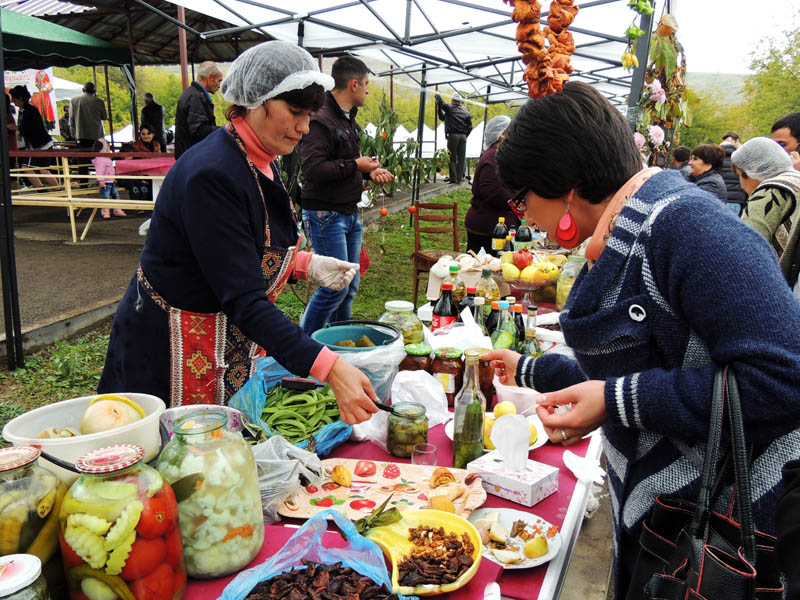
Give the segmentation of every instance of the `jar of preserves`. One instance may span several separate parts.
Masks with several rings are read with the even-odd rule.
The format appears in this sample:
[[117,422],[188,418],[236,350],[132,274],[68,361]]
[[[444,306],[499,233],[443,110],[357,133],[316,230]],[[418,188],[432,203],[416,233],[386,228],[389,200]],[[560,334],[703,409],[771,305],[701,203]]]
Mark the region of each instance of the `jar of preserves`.
[[556,309],[559,311],[563,310],[570,292],[578,275],[586,261],[585,256],[571,255],[563,266],[560,273],[557,281],[556,302]]
[[50,600],[50,596],[45,579],[42,573],[42,562],[38,557],[28,554],[10,554],[0,558],[0,597],[4,600]]
[[425,408],[422,404],[411,402],[400,402],[392,406],[392,413],[388,416],[387,449],[394,456],[405,458],[411,457],[413,448],[416,444],[428,443],[428,421]]
[[[479,359],[478,368],[479,366],[479,384],[480,390],[486,401],[489,406],[494,395],[494,386],[493,382],[494,374],[494,370],[491,365],[491,361],[487,360]],[[480,348],[474,347],[465,350],[465,356],[467,352],[477,352],[481,357],[492,350],[488,348]]]
[[421,322],[414,311],[414,306],[411,302],[405,301],[389,301],[384,304],[385,311],[378,320],[381,322],[396,326],[402,333],[404,340],[404,344],[417,344],[423,342],[423,327]]
[[399,365],[399,370],[422,370],[430,373],[432,348],[428,344],[422,343],[416,344],[409,344],[405,346],[406,355]]
[[440,383],[443,387],[450,409],[454,406],[455,397],[462,387],[464,366],[462,360],[462,352],[460,349],[451,347],[443,347],[437,349],[434,353],[434,358],[431,364],[431,373]]
[[[39,466],[37,462],[41,452],[37,447],[18,446],[0,449],[0,556],[24,553],[36,556],[40,562],[40,571],[58,552],[58,523],[60,507],[67,490],[65,486],[54,473]],[[57,565],[56,573],[62,569]]]
[[178,600],[182,597],[186,586],[186,577],[178,518],[177,502],[172,488],[157,471],[143,462],[144,450],[137,445],[119,444],[91,451],[78,459],[75,466],[82,473],[64,497],[60,514],[60,538],[63,561],[72,600],[118,597],[123,600],[142,600],[155,597]]
[[164,478],[173,485],[177,499],[187,573],[194,578],[220,577],[240,570],[249,563],[260,551],[264,538],[264,527],[257,471],[252,451],[241,435],[226,428],[227,417],[224,412],[210,410],[202,414],[188,414],[172,423],[173,437],[160,454],[157,466]]

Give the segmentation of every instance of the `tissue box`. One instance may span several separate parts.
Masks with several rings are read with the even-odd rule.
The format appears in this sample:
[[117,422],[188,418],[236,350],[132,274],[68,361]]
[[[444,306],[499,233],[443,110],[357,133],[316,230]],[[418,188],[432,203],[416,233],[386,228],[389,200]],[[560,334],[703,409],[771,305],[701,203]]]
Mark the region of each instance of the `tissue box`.
[[528,459],[525,469],[521,471],[507,471],[502,465],[502,459],[499,452],[495,450],[467,464],[467,471],[481,475],[483,488],[489,493],[528,507],[534,505],[558,490],[558,468]]

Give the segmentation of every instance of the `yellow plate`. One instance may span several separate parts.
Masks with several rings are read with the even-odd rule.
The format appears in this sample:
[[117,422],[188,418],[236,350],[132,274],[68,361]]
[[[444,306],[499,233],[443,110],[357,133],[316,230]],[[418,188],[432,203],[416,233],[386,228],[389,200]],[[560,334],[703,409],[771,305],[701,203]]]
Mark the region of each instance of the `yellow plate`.
[[[372,529],[367,532],[366,537],[377,543],[392,563],[392,578],[393,592],[405,595],[435,595],[447,593],[459,589],[468,583],[478,570],[482,555],[482,543],[476,528],[467,520],[457,515],[442,511],[427,509],[428,510],[404,511],[401,520],[390,525]],[[404,556],[408,555],[414,545],[408,539],[409,529],[422,525],[433,527],[443,527],[446,533],[467,534],[474,547],[472,557],[474,561],[470,568],[455,581],[441,586],[427,585],[412,587],[398,585],[398,565]]]

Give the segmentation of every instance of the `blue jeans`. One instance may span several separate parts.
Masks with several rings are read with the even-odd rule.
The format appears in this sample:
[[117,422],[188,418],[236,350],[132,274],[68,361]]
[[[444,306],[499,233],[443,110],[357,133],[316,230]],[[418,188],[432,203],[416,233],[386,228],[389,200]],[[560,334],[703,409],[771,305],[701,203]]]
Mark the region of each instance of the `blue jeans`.
[[100,186],[100,194],[101,198],[106,199],[118,199],[120,198],[119,194],[117,190],[116,183],[108,183]]
[[[302,213],[303,223],[313,245],[316,254],[332,257],[353,263],[359,264],[362,239],[362,227],[357,214],[347,215],[334,211],[313,211],[304,209]],[[353,301],[358,289],[360,276],[358,271],[348,287],[339,291],[324,287],[317,288],[300,321],[300,326],[307,335],[321,328],[328,322],[349,321]]]

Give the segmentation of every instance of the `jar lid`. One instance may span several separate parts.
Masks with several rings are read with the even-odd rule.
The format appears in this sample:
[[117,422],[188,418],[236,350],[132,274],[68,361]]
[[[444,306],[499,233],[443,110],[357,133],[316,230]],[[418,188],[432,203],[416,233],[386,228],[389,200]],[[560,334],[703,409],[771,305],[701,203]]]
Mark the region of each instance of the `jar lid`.
[[119,471],[134,465],[142,460],[144,455],[144,450],[139,446],[131,444],[117,444],[90,451],[82,456],[76,461],[75,466],[81,473],[94,474],[103,474]]
[[491,309],[494,310],[498,310],[499,308],[499,301],[492,301],[491,304]]
[[461,357],[462,353],[461,349],[452,347],[441,347],[436,349],[434,353],[436,357],[443,358],[448,358],[453,359]]
[[384,308],[388,311],[413,311],[414,306],[411,302],[407,301],[397,300],[385,302]]
[[509,304],[508,301],[499,301],[498,304],[498,308],[501,309],[507,309],[509,308]]
[[484,277],[491,276],[492,274],[492,269],[490,268],[483,268],[481,272],[483,278]]
[[490,348],[476,347],[471,347],[464,350],[465,357],[468,353],[474,352],[477,352],[479,356],[481,356],[492,351],[492,349]]
[[0,557],[0,597],[5,597],[15,593],[23,589],[31,584],[41,575],[42,569],[41,560],[36,556],[29,554],[13,554]]
[[464,351],[465,358],[468,362],[472,363],[476,362],[480,359],[481,353],[477,348],[470,348]]
[[0,472],[13,470],[29,464],[35,461],[39,458],[41,452],[38,448],[31,446],[14,446],[0,449]]
[[470,294],[475,294],[476,292],[476,286],[467,286],[466,289],[467,293]]
[[452,290],[453,286],[454,285],[450,282],[445,282],[441,284],[442,291],[443,290]]
[[426,415],[426,410],[423,404],[413,402],[399,402],[392,405],[392,416],[397,416],[403,418],[416,418]]
[[412,344],[405,345],[405,350],[406,354],[419,356],[428,355],[432,352],[431,346],[425,343],[416,343]]

